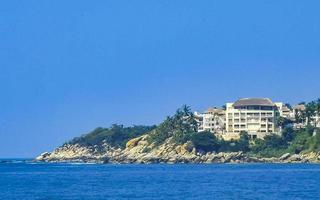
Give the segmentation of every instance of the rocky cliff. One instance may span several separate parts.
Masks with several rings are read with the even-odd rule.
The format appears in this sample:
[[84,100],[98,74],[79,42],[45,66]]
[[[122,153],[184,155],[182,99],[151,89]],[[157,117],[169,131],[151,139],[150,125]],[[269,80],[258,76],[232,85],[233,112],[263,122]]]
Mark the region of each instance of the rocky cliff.
[[226,153],[222,152],[218,153],[212,152],[204,152],[195,148],[191,141],[181,145],[173,142],[172,138],[168,138],[164,143],[160,145],[150,144],[147,139],[148,135],[144,135],[128,141],[125,148],[123,149],[112,147],[106,143],[100,146],[84,146],[77,144],[66,144],[49,153],[47,152],[42,154],[36,158],[37,161],[54,162],[82,162],[105,163],[237,163],[260,162],[286,163],[299,162],[320,162],[320,153],[296,154],[293,155],[285,154],[279,158],[260,158],[249,156],[241,152],[234,152]]

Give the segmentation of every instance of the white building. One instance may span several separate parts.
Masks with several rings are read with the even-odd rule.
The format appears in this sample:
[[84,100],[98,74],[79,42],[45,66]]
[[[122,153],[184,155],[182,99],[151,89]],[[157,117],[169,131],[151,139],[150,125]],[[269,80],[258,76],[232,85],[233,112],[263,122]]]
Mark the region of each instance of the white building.
[[317,114],[314,118],[315,126],[318,128],[320,128],[320,116],[318,115]]
[[198,126],[199,124],[198,132],[207,131],[220,135],[224,133],[225,129],[225,110],[217,108],[210,108],[205,111],[205,112],[201,114],[202,113],[195,112],[195,115],[198,120]]
[[[246,132],[253,138],[262,138],[268,134],[274,133],[279,134],[281,133],[281,127],[278,126],[278,120],[280,116],[288,119],[293,122],[293,127],[298,129],[306,126],[307,122],[304,116],[305,105],[298,105],[293,107],[292,109],[281,102],[273,102],[268,98],[242,98],[233,103],[226,103],[226,110],[217,108],[209,108],[203,113],[194,112],[199,125],[198,132],[209,131],[227,140],[239,138],[241,132]],[[320,128],[320,116],[315,116],[310,123]],[[296,121],[296,117],[301,120]]]
[[279,128],[277,125],[277,120],[280,115],[279,108],[281,109],[283,105],[282,103],[273,103],[270,99],[266,98],[243,98],[245,99],[240,99],[234,103],[226,103],[226,133],[224,137],[227,139],[233,138],[237,138],[241,132],[246,132],[253,138],[262,138],[266,135],[272,133],[279,133]]
[[292,120],[294,119],[294,115],[293,110],[292,110],[285,105],[284,103],[280,102],[276,102],[274,103],[277,107],[281,117],[287,118]]

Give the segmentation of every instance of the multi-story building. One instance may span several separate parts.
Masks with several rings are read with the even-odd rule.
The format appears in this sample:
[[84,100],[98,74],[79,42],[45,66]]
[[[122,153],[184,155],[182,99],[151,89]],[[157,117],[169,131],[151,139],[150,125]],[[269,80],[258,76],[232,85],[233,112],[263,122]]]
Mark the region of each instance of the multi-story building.
[[287,106],[281,102],[276,102],[274,103],[277,107],[281,117],[287,118],[290,119],[294,119],[294,115],[292,110]]
[[[226,103],[226,109],[212,108],[207,109],[204,113],[194,112],[199,125],[198,132],[209,131],[228,140],[229,139],[234,139],[239,138],[241,132],[246,132],[253,138],[262,138],[268,134],[272,133],[281,134],[281,127],[278,126],[278,121],[279,117],[283,117],[294,123],[290,124],[290,125],[297,129],[305,127],[308,123],[304,114],[305,110],[305,105],[301,104],[293,107],[293,108],[287,106],[281,102],[273,102],[267,98],[242,98],[233,103]],[[320,116],[317,115],[311,118],[310,124],[320,128]]]
[[219,135],[223,134],[225,129],[225,110],[217,108],[210,108],[205,111],[205,112],[201,114],[202,113],[195,112],[195,115],[198,120],[198,124],[199,126],[198,131],[200,132],[205,131],[209,131]]
[[277,120],[280,115],[279,109],[284,105],[281,103],[273,103],[270,99],[266,98],[244,98],[237,101],[233,103],[226,103],[226,132],[224,136],[226,138],[237,138],[241,132],[246,132],[253,138],[262,138],[266,135],[272,133],[279,133],[279,128],[277,125]]

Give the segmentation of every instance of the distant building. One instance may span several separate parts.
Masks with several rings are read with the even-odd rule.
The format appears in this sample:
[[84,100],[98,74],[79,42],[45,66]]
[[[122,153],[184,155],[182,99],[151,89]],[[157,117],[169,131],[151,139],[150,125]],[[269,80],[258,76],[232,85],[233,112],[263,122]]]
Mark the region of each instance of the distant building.
[[320,128],[320,116],[318,115],[317,114],[314,118],[314,122],[316,127],[319,128]]
[[281,110],[278,109],[282,109],[283,105],[282,103],[273,103],[270,99],[266,98],[243,98],[245,99],[240,99],[234,103],[226,103],[226,138],[234,138],[239,137],[240,132],[246,132],[253,138],[262,138],[266,135],[272,133],[279,133],[280,131],[277,125],[277,120],[280,116]]
[[290,119],[294,119],[294,116],[292,110],[286,106],[286,105],[281,102],[275,102],[275,104],[277,107],[281,117],[282,117]]
[[223,134],[225,129],[225,110],[217,108],[209,108],[203,113],[202,114],[197,112],[195,114],[198,120],[198,126],[199,124],[198,132],[207,131],[212,132],[219,135]]
[[[209,131],[227,140],[230,139],[235,139],[239,138],[241,132],[246,132],[253,138],[263,138],[268,134],[274,133],[279,135],[281,132],[281,127],[279,127],[278,122],[280,117],[288,119],[289,124],[286,126],[291,126],[296,129],[304,128],[308,123],[305,116],[305,110],[306,108],[304,104],[297,105],[292,108],[281,102],[272,102],[272,100],[268,98],[242,98],[233,103],[227,103],[225,109],[217,108],[209,108],[204,113],[194,112],[199,125],[198,132]],[[320,116],[317,115],[311,118],[310,124],[320,128]]]
[[304,117],[304,112],[306,108],[304,104],[300,104],[295,106],[294,106],[292,111],[294,118],[294,122],[293,127],[296,129],[304,128],[307,124],[307,121],[305,115]]
[[204,114],[196,111],[195,113],[194,111],[194,115],[196,120],[198,124],[198,132],[200,132],[204,131],[203,124]]

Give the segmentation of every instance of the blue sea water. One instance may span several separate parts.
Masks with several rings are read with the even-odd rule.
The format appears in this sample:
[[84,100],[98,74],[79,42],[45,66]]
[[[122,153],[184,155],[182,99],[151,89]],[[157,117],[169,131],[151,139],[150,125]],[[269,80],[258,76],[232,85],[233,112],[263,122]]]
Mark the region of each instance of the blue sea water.
[[11,160],[7,162],[1,160],[0,165],[0,199],[35,200],[68,200],[127,199],[250,199],[320,199],[320,165],[310,164],[219,164],[197,165],[182,164],[174,165],[157,164],[151,165],[116,165],[108,164],[104,165],[96,164],[57,164],[37,163]]

